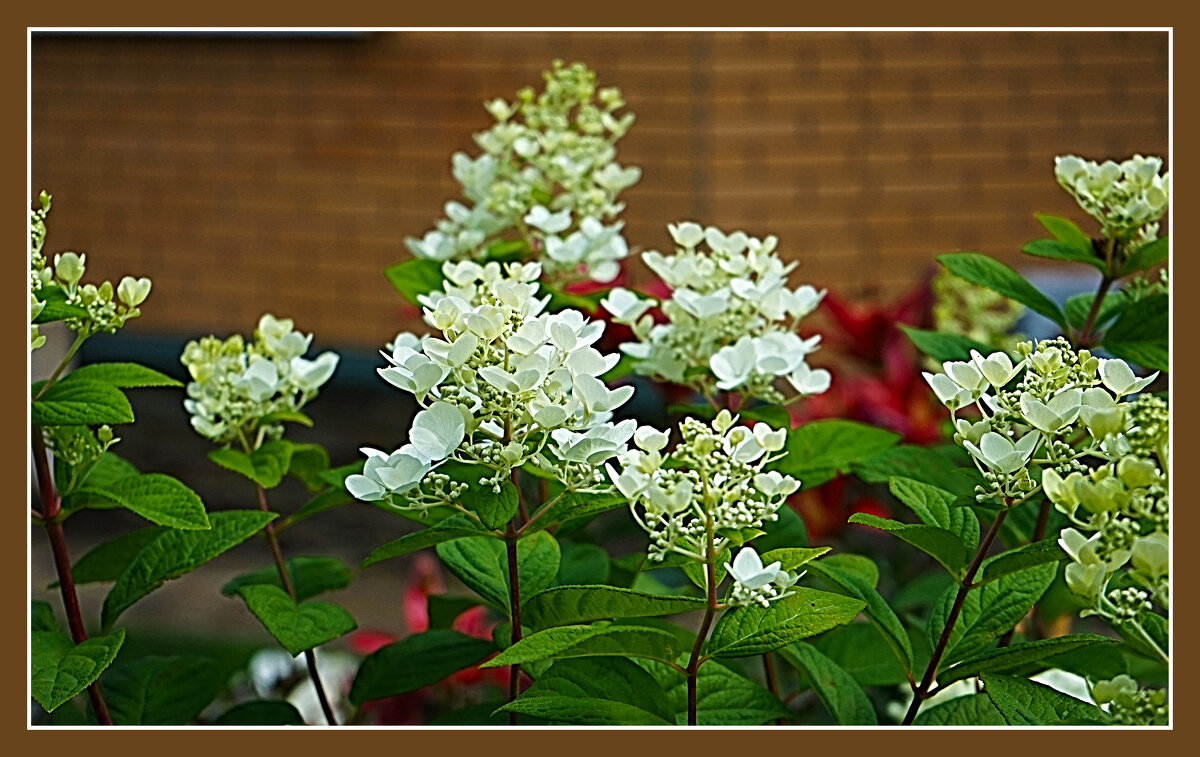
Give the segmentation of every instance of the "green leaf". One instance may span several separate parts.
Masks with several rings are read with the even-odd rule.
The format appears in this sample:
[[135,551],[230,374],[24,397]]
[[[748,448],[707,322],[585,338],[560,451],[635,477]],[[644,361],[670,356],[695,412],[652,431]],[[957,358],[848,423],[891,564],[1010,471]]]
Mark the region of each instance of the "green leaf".
[[556,312],[566,309],[575,309],[594,316],[599,310],[598,302],[607,294],[607,290],[583,295],[567,292],[552,286],[542,280],[539,297],[549,294],[550,300],[547,306],[547,312]]
[[1073,222],[1066,218],[1048,214],[1034,214],[1037,221],[1057,240],[1068,245],[1080,253],[1095,255],[1095,247],[1091,238],[1086,234]]
[[779,548],[798,547],[806,547],[810,543],[807,529],[803,520],[791,507],[781,507],[776,512],[777,520],[766,522],[763,527],[767,533],[755,540],[755,547],[760,550],[771,550]]
[[69,375],[49,387],[41,397],[32,403],[31,423],[40,426],[123,424],[134,422],[133,410],[128,400],[120,390],[105,382],[73,377]]
[[877,565],[869,558],[863,555],[848,553],[836,553],[823,558],[822,565],[827,567],[834,568],[857,577],[872,589],[877,588],[879,577],[879,570]]
[[135,363],[123,362],[108,362],[91,364],[79,367],[69,374],[77,379],[85,379],[103,382],[117,388],[166,387],[182,387],[182,383],[158,371]]
[[542,660],[595,656],[641,657],[671,663],[683,650],[677,638],[669,632],[644,627],[617,625],[569,625],[546,629],[523,638],[480,667],[496,667]]
[[1064,317],[1057,306],[1016,271],[1010,267],[985,255],[967,252],[938,255],[936,259],[945,267],[956,275],[970,282],[993,290],[1022,304],[1060,325],[1065,327]]
[[288,474],[298,478],[310,492],[317,492],[325,488],[327,484],[320,475],[329,469],[330,461],[328,454],[319,444],[292,443],[292,455],[289,463]]
[[[1064,313],[1071,327],[1078,329],[1082,329],[1096,297],[1096,292],[1087,292],[1070,297],[1064,305]],[[1093,329],[1099,329],[1119,314],[1122,309],[1128,305],[1129,299],[1120,291],[1110,291],[1106,295],[1093,322]]]
[[36,293],[39,300],[45,303],[42,310],[31,322],[41,324],[74,318],[87,318],[88,312],[85,308],[75,305],[66,304],[66,296],[61,287],[55,285],[44,286]]
[[571,586],[604,584],[608,582],[610,571],[610,561],[607,551],[598,545],[587,543],[568,543],[561,545],[561,556],[559,568],[553,583],[554,586]]
[[781,429],[790,430],[792,425],[791,418],[786,409],[780,406],[768,405],[764,405],[752,408],[739,410],[739,415],[743,421],[751,420],[764,422],[775,429]]
[[332,486],[314,497],[294,513],[287,517],[286,521],[289,526],[326,511],[336,508],[354,501],[353,497],[347,492],[343,486]]
[[1163,236],[1143,246],[1127,259],[1120,271],[1120,277],[1139,271],[1147,270],[1167,260],[1169,252],[1169,242],[1167,236]]
[[1037,239],[1029,242],[1022,247],[1022,252],[1038,257],[1085,264],[1095,268],[1103,273],[1107,267],[1105,261],[1097,256],[1093,250],[1084,251],[1065,242],[1053,239]]
[[963,335],[924,330],[900,324],[902,330],[918,350],[939,363],[950,361],[966,361],[971,359],[971,351],[974,350],[986,356],[1001,350],[992,345],[987,344]]
[[256,511],[225,511],[209,514],[211,529],[202,531],[169,530],[161,534],[147,545],[134,559],[118,579],[105,599],[102,612],[102,625],[106,630],[130,606],[159,587],[166,581],[184,575],[255,534],[267,523],[276,517],[275,513]]
[[280,587],[267,584],[242,585],[237,591],[249,609],[275,639],[293,656],[345,635],[357,627],[353,618],[346,610],[332,603],[312,601],[297,603]]
[[216,696],[224,683],[220,671],[210,658],[194,656],[147,656],[130,663],[117,666],[104,675],[102,685],[114,723],[122,726],[145,725],[183,725],[195,718]]
[[304,413],[294,410],[279,410],[267,414],[261,417],[256,425],[260,427],[287,422],[296,423],[311,428],[314,424],[311,418]]
[[[777,697],[761,686],[711,659],[700,667],[697,677],[697,695],[696,702],[697,724],[711,726],[751,726],[764,724],[780,718],[790,718],[794,715]],[[687,724],[687,691],[686,678],[673,669],[664,669],[663,676],[670,682],[667,694],[670,704],[676,713],[675,722],[680,725]]]
[[431,594],[427,597],[426,604],[429,629],[449,629],[457,618],[466,611],[479,605],[478,599],[474,597],[454,596],[435,594]]
[[849,518],[848,522],[876,528],[892,534],[933,557],[953,575],[960,576],[967,558],[967,550],[961,539],[955,534],[936,526],[906,524],[865,513],[856,513]]
[[208,453],[209,459],[220,466],[237,473],[268,489],[278,486],[289,469],[292,455],[292,444],[284,440],[273,440],[266,443],[249,455],[231,448],[213,450]]
[[1054,725],[1069,721],[1076,723],[1082,721],[1093,724],[1107,724],[1111,718],[1096,705],[1074,698],[1043,684],[1021,678],[985,672],[981,678],[985,686],[985,692],[1009,725],[1029,726],[1036,725]]
[[757,604],[732,609],[723,614],[713,630],[706,647],[707,654],[722,658],[744,657],[765,653],[852,621],[867,604],[862,600],[808,588],[799,588],[791,595],[775,601],[765,608]]
[[407,534],[375,549],[360,563],[360,570],[385,560],[404,555],[446,542],[464,538],[485,536],[488,532],[483,531],[475,521],[460,513],[456,513],[445,520],[428,528]]
[[[1137,618],[1138,623],[1158,648],[1164,653],[1169,655],[1170,651],[1168,623],[1166,619],[1152,612],[1141,612]],[[1137,630],[1133,623],[1117,619],[1109,623],[1134,651],[1156,662],[1161,662],[1161,656],[1151,647]]]
[[126,477],[139,475],[139,471],[130,463],[112,452],[104,452],[101,456],[87,473],[80,483],[89,486],[105,489]]
[[502,529],[517,513],[519,502],[519,496],[516,486],[510,481],[503,482],[499,494],[492,492],[491,488],[481,485],[476,481],[463,492],[461,499],[464,506],[477,514],[485,527],[491,529]]
[[807,675],[823,705],[838,725],[878,725],[877,717],[871,702],[853,677],[812,645],[800,642],[778,650],[780,656],[794,667]]
[[161,473],[151,473],[125,477],[102,489],[92,486],[85,487],[86,493],[105,497],[155,524],[178,529],[209,529],[210,523],[203,503],[197,494],[177,479]]
[[[329,557],[295,557],[286,561],[285,565],[290,577],[292,585],[300,602],[326,592],[342,589],[348,586],[352,579],[352,571],[335,558]],[[269,585],[284,589],[277,568],[273,566],[238,576],[226,583],[221,589],[221,593],[226,596],[236,596],[242,587],[254,585]]]
[[504,713],[494,714],[495,709],[502,705],[502,701],[491,701],[480,704],[467,706],[429,719],[424,725],[444,727],[448,726],[481,725],[497,727],[505,727],[508,723],[508,718]]
[[304,725],[304,720],[294,705],[282,700],[251,700],[234,706],[214,720],[212,724],[216,726],[271,726]]
[[951,699],[921,710],[912,723],[917,726],[990,726],[1007,725],[1007,721],[993,703],[990,697],[983,692]]
[[761,560],[764,565],[769,565],[776,561],[780,561],[782,570],[793,572],[810,561],[830,551],[832,547],[800,548],[782,548],[770,550],[762,553]]
[[1063,561],[1067,556],[1059,546],[1055,537],[1038,542],[1035,542],[991,557],[984,561],[974,584],[979,585],[989,583],[1007,575],[1038,565]]
[[1115,644],[1114,639],[1092,634],[1074,634],[1029,642],[1015,642],[1006,647],[992,648],[964,660],[937,677],[938,686],[986,673],[1008,673],[1018,670],[1025,670],[1030,666],[1059,654],[1095,644]]
[[414,691],[439,681],[454,673],[477,664],[495,651],[496,647],[490,640],[480,639],[447,629],[435,629],[416,634],[381,648],[367,657],[358,669],[349,696],[350,701],[355,704]]
[[880,454],[854,464],[853,472],[866,483],[887,483],[892,476],[906,477],[952,493],[958,498],[954,506],[974,501],[974,486],[983,480],[974,468],[960,467],[971,464],[961,449],[956,446],[942,449],[922,447],[913,445],[900,445]]
[[[1056,565],[1042,564],[1006,575],[995,581],[968,591],[943,656],[943,664],[948,665],[979,653],[995,639],[1014,627],[1051,584],[1056,574]],[[958,590],[958,586],[950,586],[932,609],[927,629],[931,643],[935,646],[942,633]]]
[[47,712],[51,712],[90,686],[114,660],[126,636],[123,628],[112,633],[88,639],[78,645],[73,644],[70,638],[58,631],[33,631],[30,636],[31,652],[31,695]]
[[413,259],[392,265],[384,269],[384,275],[396,290],[411,304],[419,306],[418,297],[443,288],[444,284],[444,277],[442,273],[442,262],[424,259]]
[[673,725],[676,715],[668,703],[666,692],[653,676],[631,660],[619,656],[601,660],[586,658],[556,660],[516,701],[499,708],[560,722],[584,725]]
[[979,521],[970,509],[955,506],[957,496],[953,493],[914,479],[894,476],[888,479],[890,492],[915,513],[922,523],[943,529],[955,535],[964,547],[966,555],[973,555],[977,548],[979,539]]
[[[509,608],[508,564],[505,541],[484,537],[472,537],[438,544],[436,548],[439,557],[452,573],[493,606],[508,614]],[[557,543],[550,534],[540,532],[517,541],[518,584],[522,596],[530,596],[549,587],[557,573],[560,560],[560,551]]]
[[[116,581],[137,555],[166,529],[158,527],[148,527],[127,533],[96,546],[80,558],[71,569],[75,585]],[[57,581],[48,588],[57,588]]]
[[31,632],[38,632],[43,631],[52,632],[56,632],[60,631],[60,627],[51,607],[47,602],[39,601],[31,601]]
[[1115,322],[1107,330],[1103,339],[1103,347],[1115,356],[1152,370],[1169,371],[1169,299],[1167,295],[1155,295],[1138,301],[1125,308]]
[[568,492],[557,501],[535,514],[526,528],[525,533],[534,533],[558,524],[581,518],[591,517],[607,511],[627,506],[629,501],[617,494],[600,494]]
[[830,470],[848,472],[852,463],[868,458],[892,447],[900,438],[899,434],[887,430],[848,420],[832,419],[811,422],[789,432],[785,449],[787,455],[772,466],[779,471],[801,479],[807,474]]
[[698,598],[678,596],[657,596],[623,588],[607,586],[562,586],[548,589],[532,596],[523,604],[521,618],[523,624],[534,630],[540,630],[554,626],[572,625],[602,619],[662,616],[703,609],[706,601]]
[[908,636],[898,618],[883,598],[874,588],[860,577],[842,569],[829,565],[829,558],[809,564],[808,571],[814,574],[830,586],[865,603],[864,614],[879,631],[895,654],[906,672],[912,671],[913,663],[912,647]]
[[905,671],[875,626],[868,622],[854,622],[845,626],[834,629],[820,636],[814,643],[818,650],[835,662],[854,678],[860,686],[884,686],[899,685],[906,682]]

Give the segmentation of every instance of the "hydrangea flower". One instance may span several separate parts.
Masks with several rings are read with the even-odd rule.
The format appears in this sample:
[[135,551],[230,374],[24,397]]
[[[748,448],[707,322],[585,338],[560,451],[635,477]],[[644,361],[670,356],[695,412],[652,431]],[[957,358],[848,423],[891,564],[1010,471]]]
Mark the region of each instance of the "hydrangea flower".
[[[634,436],[634,448],[616,457],[618,466],[606,465],[611,480],[626,499],[638,524],[650,535],[649,560],[660,561],[672,551],[702,562],[729,546],[742,543],[764,524],[777,518],[776,511],[801,483],[796,479],[764,468],[779,457],[786,440],[786,432],[760,423],[752,428],[737,424],[737,418],[723,409],[710,425],[688,417],[680,423],[681,442],[669,455],[663,456],[667,435],[654,429],[639,429]],[[738,557],[739,571],[749,577],[752,557]],[[761,585],[745,589],[757,591]],[[775,584],[782,591],[788,587]]]
[[1165,212],[1169,201],[1170,187],[1170,172],[1161,172],[1163,164],[1162,158],[1137,155],[1120,163],[1109,160],[1099,163],[1069,155],[1055,157],[1055,174],[1060,185],[1070,193],[1084,210],[1101,224],[1105,238],[1133,241],[1131,251],[1157,238],[1158,222]]
[[422,297],[425,321],[439,333],[423,337],[401,332],[382,354],[389,365],[378,370],[386,381],[414,396],[422,408],[414,417],[408,443],[390,454],[364,448],[367,459],[363,473],[348,477],[346,487],[358,499],[417,509],[444,503],[456,507],[460,487],[435,470],[448,460],[481,466],[489,472],[482,481],[498,491],[515,469],[531,462],[577,492],[607,487],[600,465],[623,452],[636,429],[634,420],[613,424],[611,414],[631,397],[634,387],[609,388],[598,377],[612,368],[619,356],[602,354],[592,346],[603,334],[604,322],[589,322],[578,310],[544,313],[548,297],[537,299],[540,264],[463,262],[444,263],[445,288]]
[[527,87],[510,103],[498,98],[485,105],[497,123],[473,137],[483,152],[474,158],[460,152],[452,157],[452,169],[467,204],[451,201],[445,205],[445,217],[420,239],[410,238],[405,242],[416,257],[441,261],[484,260],[493,242],[520,238],[540,261],[548,275],[564,283],[574,280],[612,281],[619,272],[619,261],[628,255],[628,246],[622,235],[623,223],[615,220],[625,206],[617,200],[621,192],[640,180],[640,169],[615,163],[616,144],[633,123],[633,114],[616,114],[625,105],[617,88],[596,88],[596,74],[578,63],[567,66],[556,60],[551,71],[544,73],[545,89],[537,94]]
[[280,438],[283,431],[281,414],[295,413],[317,396],[319,390],[331,377],[340,361],[337,353],[328,350],[311,360],[304,358],[313,336],[295,331],[292,319],[278,319],[268,312],[259,319],[254,340],[248,343],[240,334],[222,340],[212,335],[191,341],[185,347],[181,359],[193,380],[187,385],[184,405],[190,415],[193,428],[204,437],[221,444],[238,441],[247,449],[257,448],[263,440]]
[[[645,262],[673,291],[666,301],[644,299],[623,288],[615,288],[601,303],[617,322],[631,327],[638,341],[622,344],[620,349],[633,358],[636,372],[692,387],[710,396],[716,388],[771,402],[783,402],[783,394],[774,386],[778,379],[786,379],[798,397],[824,393],[830,385],[829,371],[811,368],[804,359],[817,348],[821,336],[802,339],[796,332],[799,322],[816,308],[825,293],[806,284],[791,290],[785,280],[796,264],[785,264],[775,253],[777,238],[756,239],[740,231],[727,234],[716,228],[689,222],[668,226],[678,248],[672,257],[651,250],[642,255]],[[658,306],[668,321],[657,325],[646,310]]]
[[791,595],[790,590],[803,574],[795,575],[781,568],[779,560],[764,567],[759,556],[753,547],[742,547],[733,561],[724,565],[733,581],[728,604],[732,606],[744,606],[752,604],[759,604],[766,608],[770,602]]

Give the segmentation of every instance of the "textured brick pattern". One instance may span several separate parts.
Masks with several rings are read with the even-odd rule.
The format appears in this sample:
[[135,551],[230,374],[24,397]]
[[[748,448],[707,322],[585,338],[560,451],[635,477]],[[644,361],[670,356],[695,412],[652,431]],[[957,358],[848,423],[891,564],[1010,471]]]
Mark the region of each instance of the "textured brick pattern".
[[404,323],[398,300],[379,270],[407,256],[402,238],[423,233],[457,189],[448,169],[452,150],[474,151],[469,134],[490,124],[481,102],[535,83],[552,58],[584,61],[623,91],[639,121],[620,147],[621,161],[643,166],[644,180],[625,194],[630,243],[647,248],[669,245],[665,223],[688,219],[780,237],[783,253],[803,261],[798,276],[854,297],[895,294],[929,272],[934,253],[971,248],[1016,261],[1020,244],[1038,234],[1033,211],[1080,215],[1052,179],[1052,156],[1067,151],[1095,158],[1166,152],[1168,133],[1168,41],[1165,33],[371,33],[346,38],[40,37],[33,42],[33,187],[49,189],[57,199],[47,248],[88,250],[93,275],[146,274],[156,283],[145,317],[130,328],[190,334],[247,330],[264,309],[291,316],[322,340],[375,348]]

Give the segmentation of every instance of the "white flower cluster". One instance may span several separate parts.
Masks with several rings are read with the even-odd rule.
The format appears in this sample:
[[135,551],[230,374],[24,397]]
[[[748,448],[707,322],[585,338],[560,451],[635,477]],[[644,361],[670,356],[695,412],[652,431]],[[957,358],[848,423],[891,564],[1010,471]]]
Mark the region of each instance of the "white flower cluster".
[[1069,155],[1055,157],[1055,173],[1059,184],[1070,193],[1084,210],[1101,224],[1104,236],[1108,238],[1129,239],[1137,235],[1138,247],[1157,238],[1157,222],[1164,214],[1169,203],[1170,181],[1169,172],[1160,174],[1163,163],[1162,158],[1137,155],[1120,163],[1108,160],[1101,164]]
[[781,569],[781,562],[777,561],[764,567],[759,556],[753,547],[743,547],[731,564],[724,564],[733,582],[728,601],[730,606],[745,606],[756,604],[766,607],[773,601],[787,596],[794,592],[790,590],[804,573],[796,575]]
[[474,159],[461,152],[454,154],[451,167],[469,205],[452,201],[445,206],[446,217],[420,239],[410,238],[405,242],[416,257],[437,260],[484,259],[490,243],[516,230],[542,262],[548,274],[561,280],[584,279],[606,282],[614,279],[629,248],[621,234],[623,223],[613,221],[624,208],[617,195],[640,180],[640,169],[615,163],[615,145],[633,123],[633,114],[615,115],[625,105],[617,88],[595,88],[595,73],[578,63],[567,66],[555,60],[552,71],[544,72],[545,90],[537,95],[528,88],[518,93],[517,101],[492,100],[486,107],[497,122],[488,130],[474,136],[483,153]]
[[[672,551],[703,563],[733,543],[739,544],[753,537],[764,522],[777,520],[776,510],[799,488],[800,481],[775,471],[765,471],[766,466],[783,455],[773,455],[784,448],[787,431],[775,430],[761,423],[751,427],[736,425],[737,418],[723,409],[710,425],[689,417],[680,423],[681,443],[665,458],[662,452],[669,440],[666,433],[644,426],[634,434],[634,448],[618,457],[619,471],[612,464],[606,465],[610,478],[626,499],[637,522],[650,535],[649,560],[660,561]],[[777,584],[775,574],[765,584],[749,581],[744,588],[752,593],[772,582],[781,592],[788,587]]]
[[212,335],[187,343],[181,358],[193,380],[187,385],[184,406],[191,415],[191,424],[199,434],[217,443],[240,442],[247,451],[256,449],[265,438],[279,438],[283,433],[282,416],[299,411],[331,377],[339,361],[338,353],[326,351],[311,361],[303,357],[309,348],[313,336],[295,331],[292,319],[277,319],[269,313],[262,316],[255,332],[255,340],[248,345],[240,334],[223,341]]
[[[956,417],[955,440],[969,451],[991,489],[978,488],[978,499],[1026,500],[1039,490],[1033,467],[1041,468],[1040,487],[1048,498],[1075,526],[1061,531],[1059,543],[1072,559],[1065,576],[1070,589],[1092,601],[1095,612],[1110,619],[1131,618],[1151,607],[1151,600],[1166,608],[1169,555],[1167,455],[1168,417],[1165,402],[1149,394],[1130,399],[1159,375],[1138,378],[1124,361],[1099,359],[1058,339],[1018,345],[1023,360],[1015,366],[1005,352],[985,357],[973,352],[971,361],[944,363],[942,373],[924,375],[941,401],[956,415],[957,410],[974,402],[982,417],[978,422]],[[1132,560],[1130,578],[1142,587],[1106,591],[1114,572]],[[1023,373],[1013,388],[1005,388]]]
[[[820,335],[802,340],[796,333],[799,321],[815,309],[825,294],[807,284],[791,290],[785,280],[797,263],[785,264],[775,252],[777,238],[756,239],[738,231],[727,235],[717,228],[687,222],[668,227],[678,247],[673,257],[652,250],[643,254],[644,262],[673,290],[670,298],[662,302],[641,298],[624,288],[615,288],[601,304],[611,313],[615,322],[631,326],[638,341],[622,344],[620,349],[635,359],[636,372],[692,387],[711,396],[714,387],[777,403],[784,399],[773,383],[784,376],[800,397],[826,392],[831,382],[828,370],[810,368],[804,358],[818,347]],[[657,324],[648,312],[653,307],[660,307],[668,322]]]
[[1121,674],[1111,679],[1098,681],[1091,687],[1091,695],[1096,704],[1102,706],[1106,705],[1114,723],[1118,725],[1158,725],[1163,726],[1168,725],[1169,710],[1164,689],[1141,689],[1136,680],[1126,674]]
[[42,253],[46,232],[45,220],[51,207],[51,196],[44,192],[39,195],[40,209],[31,211],[30,262],[30,316],[31,322],[30,345],[33,350],[45,344],[45,337],[39,334],[37,325],[32,322],[43,311],[48,297],[52,296],[67,305],[83,309],[87,314],[65,319],[67,327],[83,337],[102,332],[113,333],[127,321],[140,315],[139,305],[145,301],[151,289],[151,279],[125,276],[116,287],[107,281],[98,286],[91,284],[79,284],[85,272],[85,255],[69,252],[55,254],[52,267]]
[[536,299],[541,268],[538,264],[464,262],[444,264],[445,289],[422,297],[425,321],[440,332],[440,337],[400,333],[384,355],[390,365],[378,371],[385,380],[413,395],[424,408],[414,417],[408,443],[389,454],[369,448],[363,474],[348,477],[347,488],[357,499],[420,509],[435,504],[457,505],[455,488],[446,477],[430,472],[446,459],[481,465],[495,473],[485,480],[496,492],[514,469],[532,461],[576,491],[604,482],[601,463],[623,452],[637,425],[633,420],[611,423],[612,411],[626,402],[634,392],[632,386],[610,390],[599,377],[614,366],[619,356],[602,354],[592,346],[603,334],[604,322],[588,322],[578,310],[543,313],[549,298]]

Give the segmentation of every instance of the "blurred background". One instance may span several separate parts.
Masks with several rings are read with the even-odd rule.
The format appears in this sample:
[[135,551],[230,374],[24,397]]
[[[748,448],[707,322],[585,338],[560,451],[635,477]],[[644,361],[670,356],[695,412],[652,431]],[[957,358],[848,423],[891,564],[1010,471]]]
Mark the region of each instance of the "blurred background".
[[[374,374],[378,349],[400,330],[422,326],[380,272],[409,255],[403,238],[422,235],[459,191],[449,169],[452,151],[478,152],[470,136],[493,123],[482,103],[541,83],[552,59],[584,62],[597,72],[600,86],[620,86],[636,124],[618,146],[618,161],[642,168],[642,181],[623,194],[632,284],[644,279],[636,251],[671,246],[665,224],[686,220],[780,238],[781,255],[801,262],[791,281],[829,289],[840,309],[813,315],[809,332],[842,328],[860,341],[925,307],[936,253],[968,249],[994,255],[1065,296],[1094,287],[1018,250],[1041,234],[1034,212],[1065,214],[1091,233],[1093,226],[1053,178],[1053,156],[1070,152],[1096,161],[1150,153],[1169,158],[1168,35],[1164,32],[325,32],[317,33],[34,34],[32,44],[32,197],[45,188],[55,198],[45,250],[87,252],[88,281],[147,275],[155,288],[140,317],[114,337],[89,340],[80,360],[133,359],[185,378],[177,359],[186,341],[207,334],[249,333],[266,310],[315,335],[314,350],[340,350],[343,365],[310,410],[316,428],[289,431],[290,439],[325,443],[336,465],[352,461],[361,445],[391,448],[402,441],[412,407]],[[254,507],[252,488],[204,459],[210,445],[190,430],[179,390],[132,391],[137,420],[115,450],[145,471],[168,471],[200,492],[210,509]],[[270,639],[249,614],[215,590],[232,576],[269,564],[264,545],[254,541],[150,596],[123,616],[123,626],[152,626],[161,634],[217,629],[264,646]],[[412,527],[367,506],[352,505],[287,532],[287,554],[332,554],[355,566],[372,548]],[[404,631],[400,589],[415,573],[412,561],[395,559],[364,572],[337,599],[366,627]],[[106,511],[75,515],[67,530],[73,557],[140,520],[126,512]],[[46,539],[33,534],[33,594],[58,606]],[[288,512],[305,501],[304,489],[290,484],[272,492],[273,505]],[[85,612],[102,602],[106,586],[81,586]],[[821,354],[835,360],[840,341],[829,337]],[[34,355],[50,361],[51,346]]]

